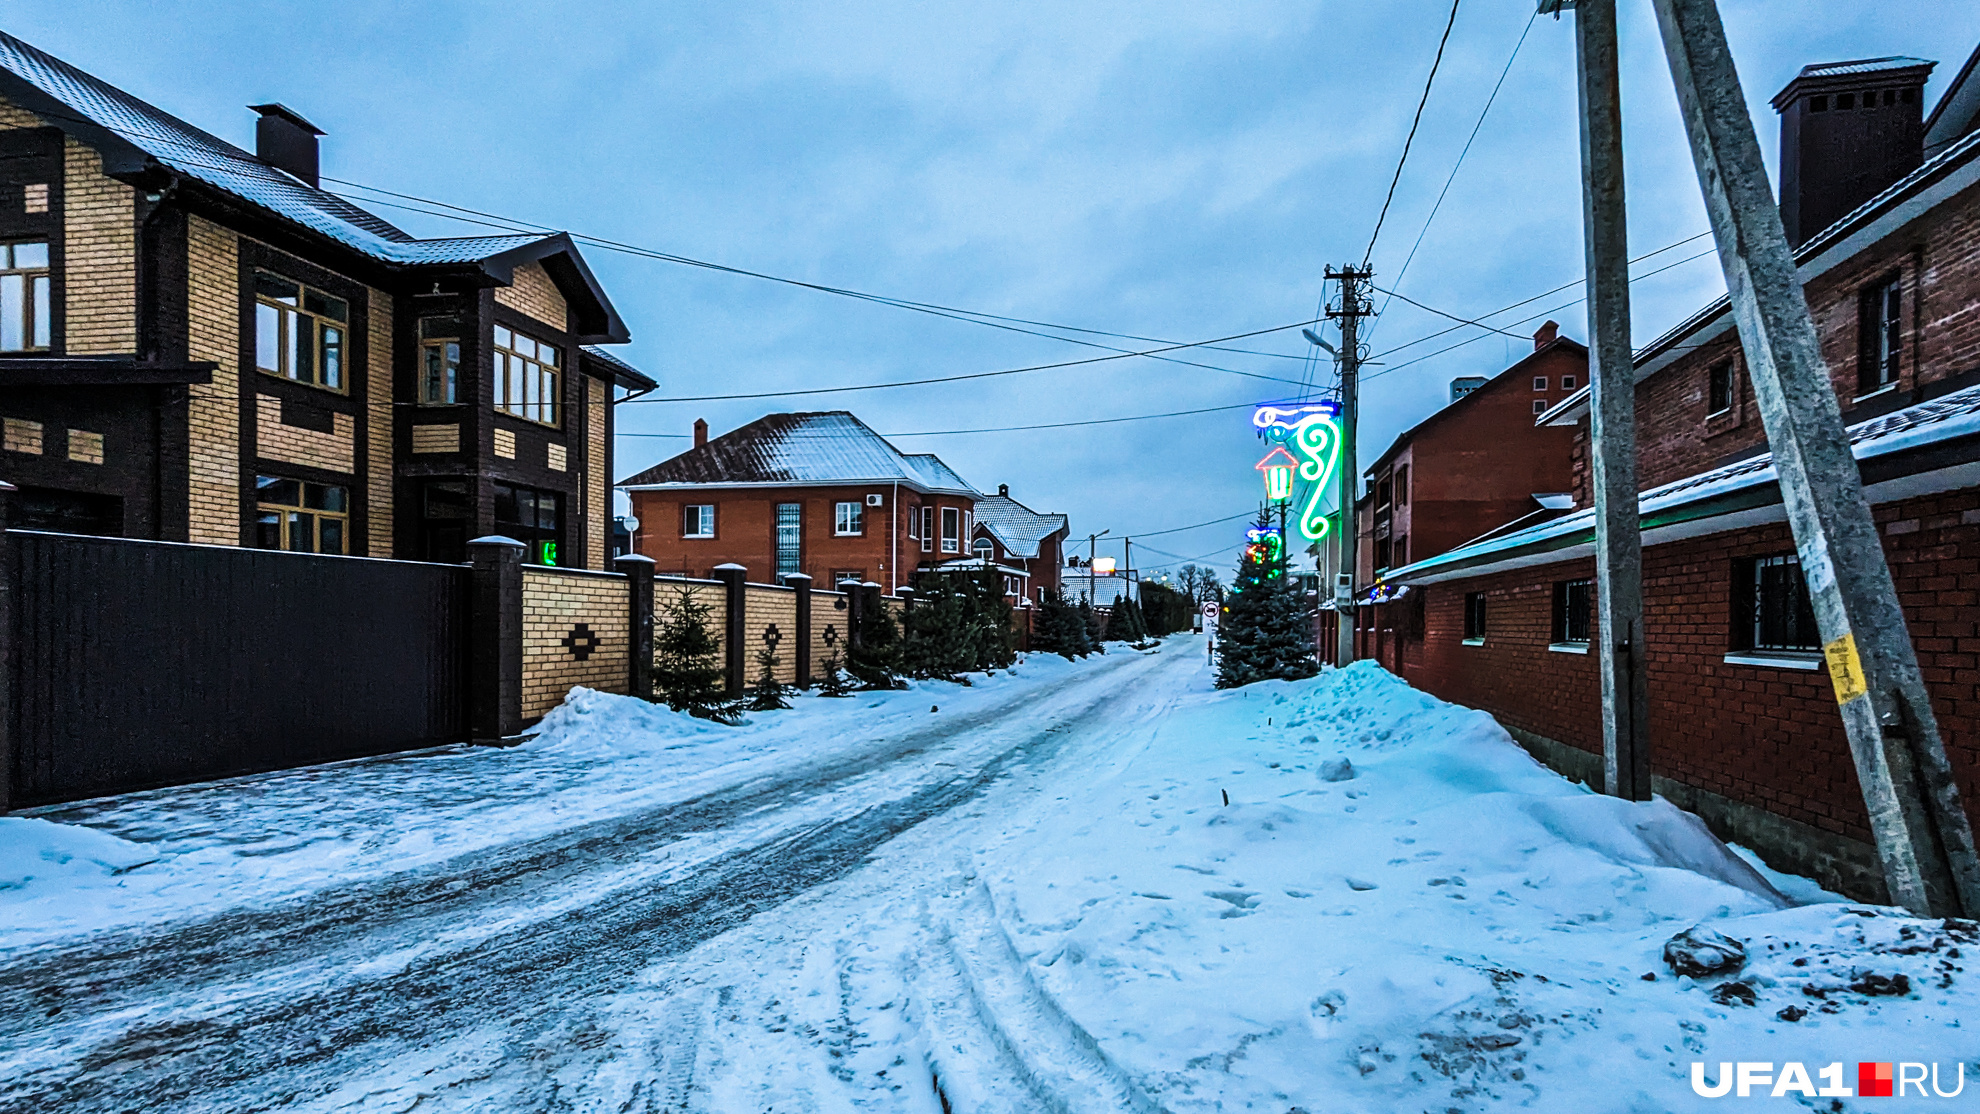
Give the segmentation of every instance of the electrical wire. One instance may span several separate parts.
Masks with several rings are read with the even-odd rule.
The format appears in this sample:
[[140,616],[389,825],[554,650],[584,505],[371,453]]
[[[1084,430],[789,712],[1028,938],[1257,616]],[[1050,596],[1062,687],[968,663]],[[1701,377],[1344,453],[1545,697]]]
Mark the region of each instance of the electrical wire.
[[[1098,419],[1002,427],[896,432],[883,433],[883,437],[943,436],[1039,430],[1093,426],[1213,413],[1239,409],[1252,409],[1258,404],[1247,402],[1197,409]],[[654,433],[621,433],[617,436],[626,437],[688,439],[692,434]]]
[[1362,267],[1366,269],[1386,218],[1421,120],[1455,22],[1461,0],[1453,0],[1449,18],[1439,43],[1395,171],[1364,256]]

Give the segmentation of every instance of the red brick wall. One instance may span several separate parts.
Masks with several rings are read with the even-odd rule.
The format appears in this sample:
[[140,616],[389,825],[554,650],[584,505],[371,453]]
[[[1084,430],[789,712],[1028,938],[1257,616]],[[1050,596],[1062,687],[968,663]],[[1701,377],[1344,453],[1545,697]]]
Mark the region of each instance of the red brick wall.
[[[1728,663],[1732,566],[1737,558],[1791,551],[1793,542],[1784,523],[1650,547],[1645,550],[1646,648],[1649,658],[1653,772],[1853,839],[1872,839],[1827,674]],[[1552,582],[1593,575],[1591,559],[1427,586],[1424,646],[1416,662],[1405,652],[1402,673],[1412,683],[1442,698],[1490,711],[1504,723],[1598,754],[1601,744],[1596,657],[1550,652]],[[1876,507],[1887,551],[1950,756],[1961,778],[1968,811],[1980,819],[1980,489]],[[1487,638],[1485,646],[1462,646],[1464,596],[1471,591],[1487,592]]]
[[[1919,389],[1942,379],[1980,369],[1980,187],[1975,187],[1807,285],[1805,292],[1846,419],[1861,420],[1856,409],[1859,350],[1858,293],[1866,284],[1896,271],[1904,290],[1907,343],[1897,392],[1905,403],[1918,399]],[[1689,352],[1637,386],[1639,486],[1649,488],[1680,479],[1765,447],[1765,437],[1734,336],[1725,338]],[[1706,377],[1712,365],[1735,355],[1735,406],[1730,418],[1706,420]]]
[[[966,555],[961,553],[921,552],[919,541],[908,537],[906,513],[924,504],[973,511],[973,500],[951,496],[926,496],[887,484],[863,486],[705,489],[692,492],[635,490],[629,493],[639,529],[634,538],[634,551],[654,559],[659,573],[707,578],[714,566],[732,562],[746,567],[749,581],[772,583],[775,571],[774,514],[777,503],[802,503],[801,571],[812,576],[816,588],[830,588],[834,571],[854,571],[890,590],[896,581],[888,572],[898,562],[898,583],[907,583],[907,571],[922,563],[933,563]],[[865,533],[860,536],[840,537],[833,534],[836,501],[865,500],[870,493],[882,496],[883,506],[865,506]],[[716,506],[716,536],[710,540],[682,537],[683,506],[711,503]],[[939,509],[934,519],[940,530]]]

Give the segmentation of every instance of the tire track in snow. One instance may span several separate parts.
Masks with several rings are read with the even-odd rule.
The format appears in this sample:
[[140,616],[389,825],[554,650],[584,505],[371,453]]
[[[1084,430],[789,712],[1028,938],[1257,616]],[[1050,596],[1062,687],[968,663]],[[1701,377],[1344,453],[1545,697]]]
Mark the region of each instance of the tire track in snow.
[[[166,931],[132,932],[65,949],[41,949],[0,970],[0,1063],[18,1059],[46,1030],[48,1005],[93,1016],[114,1035],[73,1040],[62,1062],[13,1073],[0,1086],[0,1110],[164,1108],[180,1105],[265,1106],[317,1092],[336,1082],[339,1062],[351,1054],[373,1060],[442,1042],[467,1025],[497,1023],[521,1034],[576,999],[622,989],[634,973],[657,960],[685,952],[764,911],[861,866],[872,851],[899,833],[972,798],[1020,764],[1056,754],[1072,726],[1120,699],[1119,673],[1139,684],[1160,673],[1167,654],[1136,670],[1137,654],[1078,675],[1078,685],[1054,693],[1080,697],[999,707],[893,738],[828,770],[814,767],[514,845],[475,852],[435,868],[324,892],[289,908],[232,912]],[[146,999],[185,993],[340,946],[440,931],[474,910],[503,905],[527,909],[532,891],[639,857],[667,836],[717,827],[801,793],[820,791],[911,760],[963,732],[1046,715],[1058,704],[1074,705],[1056,723],[1028,733],[979,765],[890,800],[729,853],[677,883],[642,888],[418,959],[398,970],[290,990],[261,987],[232,1000],[147,1017]]]

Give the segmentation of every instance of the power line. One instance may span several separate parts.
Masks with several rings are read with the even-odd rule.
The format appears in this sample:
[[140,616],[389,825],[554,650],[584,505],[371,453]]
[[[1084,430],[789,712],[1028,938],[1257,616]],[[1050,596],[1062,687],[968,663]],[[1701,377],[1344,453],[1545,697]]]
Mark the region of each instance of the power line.
[[[1187,410],[1099,419],[1002,427],[894,432],[882,433],[883,437],[941,436],[1024,431],[1092,426],[1197,415],[1240,409],[1252,409],[1258,404],[1248,402]],[[692,434],[618,432],[616,436],[625,437],[687,439]]]
[[1398,299],[1431,313],[1457,322],[1462,325],[1472,325],[1516,339],[1528,339],[1487,324],[1480,320],[1469,319],[1428,305],[1390,289],[1374,287],[1394,299]]
[[1456,18],[1461,0],[1453,0],[1449,18],[1441,38],[1400,157],[1361,265],[1366,269],[1392,201],[1416,134]]
[[1135,539],[1189,531],[1208,526],[1220,524],[1248,517],[1255,517],[1257,511],[1246,511],[1239,514],[1182,527],[1135,534],[1127,534],[1118,536]]
[[[973,380],[1089,365],[1223,341],[1239,339],[1299,328],[1313,324],[1313,319],[1216,338],[1212,341],[1173,345],[1152,350],[1117,353],[1111,355],[989,371],[880,383],[728,394],[708,396],[644,397],[626,400],[620,404],[666,403],[741,400],[841,393]],[[1254,373],[1237,373],[1260,379],[1297,385],[1296,381]]]

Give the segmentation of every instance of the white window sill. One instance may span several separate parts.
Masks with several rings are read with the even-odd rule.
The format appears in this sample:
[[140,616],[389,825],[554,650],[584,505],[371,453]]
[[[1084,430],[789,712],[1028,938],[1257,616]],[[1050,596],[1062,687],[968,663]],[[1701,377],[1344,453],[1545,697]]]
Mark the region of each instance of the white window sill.
[[1824,659],[1818,651],[1762,651],[1728,652],[1723,659],[1726,664],[1756,666],[1808,671],[1817,671],[1824,668]]
[[1485,644],[1485,639],[1481,637],[1477,638],[1466,638],[1461,641],[1461,645],[1470,646],[1481,646]]
[[848,531],[850,532],[835,531],[833,537],[858,537],[863,536],[863,532],[859,531]]
[[691,534],[682,536],[684,540],[713,540],[715,536],[712,534]]
[[1710,422],[1728,418],[1733,415],[1733,410],[1730,407],[1723,409],[1711,412],[1706,415],[1706,420]]
[[1547,648],[1551,652],[1578,654],[1586,655],[1589,651],[1589,644],[1584,642],[1558,642],[1549,644]]
[[1866,393],[1852,397],[1852,403],[1860,403],[1882,396],[1897,390],[1899,384],[1895,380]]

